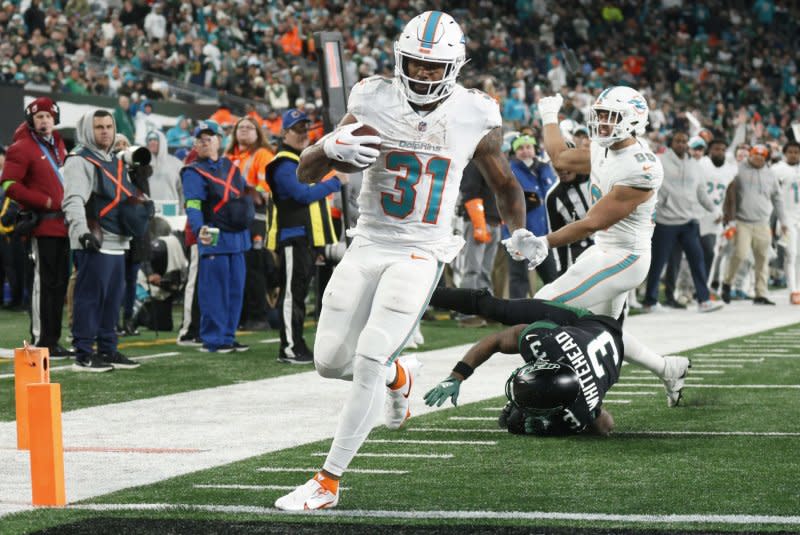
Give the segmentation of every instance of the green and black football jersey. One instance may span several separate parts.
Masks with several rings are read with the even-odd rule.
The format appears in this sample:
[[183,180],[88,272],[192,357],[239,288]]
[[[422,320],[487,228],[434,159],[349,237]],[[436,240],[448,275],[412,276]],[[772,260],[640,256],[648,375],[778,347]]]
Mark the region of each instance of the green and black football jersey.
[[519,336],[519,350],[526,363],[541,359],[553,362],[560,362],[570,365],[578,375],[581,385],[580,394],[574,403],[559,413],[545,417],[537,417],[536,434],[566,434],[580,432],[596,418],[606,393],[618,379],[624,352],[621,327],[615,319],[604,316],[595,315],[588,311],[553,303],[539,303],[538,306],[557,308],[559,323],[548,320],[541,320],[528,325]]

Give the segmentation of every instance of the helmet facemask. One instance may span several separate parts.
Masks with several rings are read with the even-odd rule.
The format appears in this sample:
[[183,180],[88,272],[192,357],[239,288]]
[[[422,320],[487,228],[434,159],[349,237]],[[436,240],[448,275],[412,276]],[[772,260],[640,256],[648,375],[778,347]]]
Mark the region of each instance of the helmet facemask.
[[[630,136],[631,134],[631,129],[625,127],[622,111],[599,106],[594,106],[591,108],[589,125],[590,131],[590,138],[603,147],[608,147]],[[611,128],[611,132],[609,136],[601,136],[600,131],[601,126]],[[608,114],[604,121],[601,122],[598,112],[604,112]]]

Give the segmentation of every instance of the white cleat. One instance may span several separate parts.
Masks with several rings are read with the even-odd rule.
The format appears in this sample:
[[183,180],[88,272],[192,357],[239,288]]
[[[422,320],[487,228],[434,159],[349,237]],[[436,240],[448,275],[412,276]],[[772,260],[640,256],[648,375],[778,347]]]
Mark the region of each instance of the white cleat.
[[665,369],[662,378],[666,392],[667,397],[668,407],[674,407],[678,405],[682,397],[682,390],[684,386],[685,379],[691,366],[691,362],[688,358],[680,356],[665,356]]
[[333,508],[338,504],[339,498],[339,494],[338,489],[335,495],[323,487],[316,479],[312,478],[303,485],[298,487],[291,492],[279,498],[275,502],[275,507],[282,510],[291,511],[317,510],[322,509]]
[[411,390],[421,364],[416,357],[412,355],[404,356],[398,358],[397,363],[405,371],[406,377],[406,383],[396,390],[388,389],[386,403],[386,415],[385,422],[388,429],[398,429],[410,418],[409,401]]
[[703,302],[698,303],[698,312],[703,313],[712,312],[723,308],[724,302],[708,300]]

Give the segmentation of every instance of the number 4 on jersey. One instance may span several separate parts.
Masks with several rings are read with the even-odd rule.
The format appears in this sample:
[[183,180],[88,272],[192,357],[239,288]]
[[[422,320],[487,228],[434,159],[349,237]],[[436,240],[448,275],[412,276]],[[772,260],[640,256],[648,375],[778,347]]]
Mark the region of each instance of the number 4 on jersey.
[[[397,175],[395,179],[395,192],[381,194],[381,203],[384,211],[391,216],[402,219],[410,215],[414,210],[417,193],[416,188],[421,179],[423,172],[423,165],[416,153],[395,151],[386,155],[386,170],[402,173]],[[422,220],[423,223],[433,224],[437,222],[442,199],[442,195],[450,164],[450,159],[434,157],[429,159],[424,169],[424,173],[431,176],[431,185]]]

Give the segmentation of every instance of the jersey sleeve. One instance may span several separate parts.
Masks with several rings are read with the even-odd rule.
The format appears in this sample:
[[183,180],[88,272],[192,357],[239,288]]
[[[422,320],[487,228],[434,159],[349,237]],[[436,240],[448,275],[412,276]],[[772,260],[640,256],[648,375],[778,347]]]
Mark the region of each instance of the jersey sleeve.
[[632,187],[640,189],[655,189],[660,186],[663,178],[663,168],[660,160],[648,151],[643,151],[632,154],[621,167],[619,177],[613,184]]

